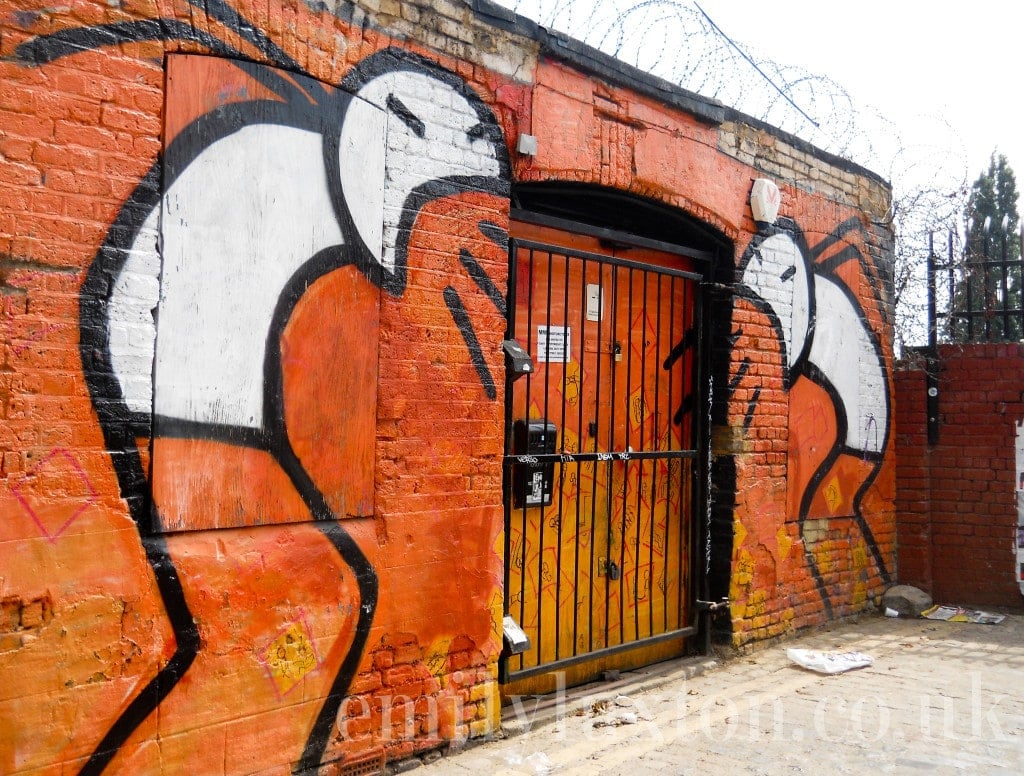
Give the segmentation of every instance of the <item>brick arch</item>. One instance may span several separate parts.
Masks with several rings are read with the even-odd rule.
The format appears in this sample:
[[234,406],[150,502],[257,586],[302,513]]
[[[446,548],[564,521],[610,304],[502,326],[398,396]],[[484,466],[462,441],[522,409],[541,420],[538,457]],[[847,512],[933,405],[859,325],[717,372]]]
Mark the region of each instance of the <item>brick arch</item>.
[[624,197],[640,202],[656,203],[677,212],[679,216],[694,220],[717,232],[723,243],[740,243],[745,233],[738,224],[734,224],[714,210],[684,195],[656,186],[647,185],[633,177],[624,185],[608,186],[600,170],[577,170],[552,172],[547,170],[528,168],[520,161],[513,169],[514,180],[519,187],[564,186],[577,187],[580,197],[585,197],[587,191],[616,192]]
[[[729,410],[729,387],[734,355],[731,338],[734,297],[726,288],[734,283],[737,258],[749,235],[736,228],[727,227],[723,220],[704,208],[693,205],[685,197],[661,191],[650,191],[633,181],[627,189],[601,185],[598,181],[581,179],[599,177],[582,173],[559,178],[537,174],[532,181],[521,179],[512,188],[512,218],[516,218],[517,209],[600,227],[650,240],[711,252],[714,256],[713,265],[706,273],[706,300],[703,325],[705,345],[702,349],[711,383],[704,396],[708,400],[712,426],[726,427]],[[707,585],[699,594],[706,600],[722,600],[728,598],[732,573],[733,523],[737,474],[733,457],[730,453],[709,456],[708,467],[715,494],[707,522],[710,556],[707,572]],[[718,638],[728,638],[732,629],[727,617],[717,616],[702,622],[702,631],[722,631]],[[670,234],[673,228],[679,228],[678,234]]]

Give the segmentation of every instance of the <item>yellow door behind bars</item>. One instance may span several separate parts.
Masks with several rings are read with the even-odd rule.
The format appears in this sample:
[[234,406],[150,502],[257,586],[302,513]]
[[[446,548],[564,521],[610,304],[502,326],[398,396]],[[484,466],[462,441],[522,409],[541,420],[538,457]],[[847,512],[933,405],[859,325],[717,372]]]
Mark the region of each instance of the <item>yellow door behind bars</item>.
[[[564,671],[567,683],[579,683],[610,667],[622,668],[653,662],[680,653],[692,618],[691,571],[695,453],[696,280],[690,260],[667,252],[602,244],[598,239],[546,227],[513,222],[514,337],[531,354],[535,371],[513,383],[509,397],[513,429],[509,429],[512,481],[507,524],[509,553],[506,608],[531,638],[530,650],[508,659],[509,692],[541,691],[554,686],[554,671]],[[531,444],[526,428],[549,430],[551,448]],[[521,465],[516,457],[548,453],[556,458]]]

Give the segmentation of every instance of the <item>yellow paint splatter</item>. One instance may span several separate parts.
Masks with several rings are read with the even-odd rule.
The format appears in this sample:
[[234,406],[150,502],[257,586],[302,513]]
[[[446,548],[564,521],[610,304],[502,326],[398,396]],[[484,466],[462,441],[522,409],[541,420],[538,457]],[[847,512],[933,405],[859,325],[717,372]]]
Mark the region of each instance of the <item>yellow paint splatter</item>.
[[820,541],[814,546],[813,551],[815,559],[815,563],[820,574],[825,575],[832,572],[835,562],[833,555],[833,542],[829,541]]
[[838,476],[834,476],[826,486],[824,494],[827,505],[831,513],[835,514],[841,504],[843,499]]
[[867,568],[868,562],[868,556],[866,547],[864,543],[860,542],[852,549],[852,564],[854,572],[858,572]]
[[779,557],[781,561],[788,558],[793,542],[785,525],[781,525],[776,535],[779,551]]
[[313,646],[305,627],[299,622],[293,622],[273,641],[264,654],[263,659],[279,695],[285,695],[308,674],[320,665]]
[[745,617],[750,618],[764,615],[767,610],[767,591],[763,590],[753,590],[747,602],[745,613]]
[[628,404],[629,410],[630,420],[634,427],[638,427],[644,423],[651,416],[652,410],[648,404],[642,386],[630,395]]
[[748,532],[741,520],[736,520],[734,527],[734,542],[733,546],[736,548],[742,547],[745,539],[747,536]]
[[437,677],[447,673],[447,665],[450,648],[452,641],[452,637],[439,637],[432,642],[430,646],[426,651],[424,657],[424,662],[431,674]]
[[753,556],[746,550],[741,550],[735,566],[733,577],[735,583],[739,586],[745,586],[750,584],[753,580],[754,568],[754,563]]
[[853,590],[851,602],[854,608],[859,610],[865,608],[868,598],[866,582],[860,581],[855,583]]

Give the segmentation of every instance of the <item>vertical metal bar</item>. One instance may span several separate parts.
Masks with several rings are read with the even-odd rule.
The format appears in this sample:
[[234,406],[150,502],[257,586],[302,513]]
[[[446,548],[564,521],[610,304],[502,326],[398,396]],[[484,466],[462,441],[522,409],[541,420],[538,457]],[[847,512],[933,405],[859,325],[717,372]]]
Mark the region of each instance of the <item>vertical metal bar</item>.
[[952,339],[959,339],[959,331],[956,324],[957,316],[955,310],[955,280],[953,263],[954,255],[954,236],[951,229],[948,235],[947,289],[947,296],[946,294],[947,308],[946,318],[947,326],[947,334]]
[[[693,492],[689,485],[689,480],[684,480],[678,484],[680,488],[680,544],[678,561],[677,594],[677,616],[682,617],[684,610],[683,570],[687,551],[696,557],[694,521],[685,519],[686,514],[692,515],[694,504],[686,502],[692,501]],[[690,299],[693,281],[686,281],[683,285],[683,315],[691,327],[696,325]],[[684,370],[682,391],[684,398],[694,390],[694,371],[696,367],[695,357]],[[684,443],[688,449],[694,449],[694,430],[695,424],[691,416],[689,423],[689,433]],[[684,477],[684,471],[688,470],[692,479],[692,468],[680,465],[680,478]],[[687,429],[686,415],[681,419],[682,431]]]
[[[693,554],[695,545],[692,522],[689,518],[692,511],[692,494],[689,487],[692,471],[687,462],[682,462],[679,467],[677,485],[679,492],[679,545],[676,561],[678,571],[676,589],[677,605],[675,609],[678,625],[682,625],[685,608],[683,579],[687,553]],[[694,362],[692,354],[688,353],[682,365],[681,394],[684,398],[692,394]],[[682,285],[682,314],[688,329],[694,325],[690,296],[691,292],[691,281],[684,281]],[[689,449],[693,448],[691,412],[681,416],[680,437],[683,447]]]
[[[670,571],[669,554],[672,544],[672,522],[675,517],[670,508],[672,504],[672,474],[673,462],[670,460],[667,466],[668,471],[665,478],[665,550],[662,561],[665,577],[665,589],[662,593],[663,599],[662,627],[667,631],[669,630],[669,602],[672,592],[669,588]],[[672,426],[674,422],[676,402],[673,391],[673,374],[676,370],[676,363],[672,362],[667,379],[669,386],[667,390],[668,402],[665,413],[668,420],[666,424],[666,449],[672,450]],[[676,328],[676,277],[669,277],[669,331],[675,334]],[[676,344],[676,337],[669,338],[668,351],[670,355]],[[686,329],[684,320],[682,329]],[[682,344],[682,337],[678,340]]]
[[[563,504],[565,464],[561,461],[558,465],[559,474],[558,503],[557,511],[558,517],[556,564],[555,574],[556,586],[555,590],[556,626],[555,634],[556,652],[556,659],[561,658],[561,610],[562,554],[564,530],[564,521]],[[566,347],[562,367],[562,397],[559,426],[562,441],[560,452],[565,453],[565,435],[567,372],[572,359],[570,348]],[[567,251],[564,256],[563,311],[563,318],[567,334],[571,332],[569,314],[570,257]],[[580,348],[582,353],[582,343],[577,343]],[[567,338],[571,345],[571,336]]]
[[[546,253],[547,260],[546,269],[546,292],[544,325],[548,328],[545,344],[545,364],[543,390],[543,405],[541,421],[546,424],[548,419],[550,389],[552,324],[551,313],[553,262],[553,252],[549,250]],[[545,543],[546,511],[542,497],[542,503],[539,507],[538,526],[538,596],[537,604],[538,618],[538,643],[542,648],[545,643],[543,611],[544,593],[544,560],[546,547]],[[543,648],[540,654],[540,660],[543,660]],[[526,412],[529,416],[529,406]]]
[[[645,461],[637,461],[636,516],[634,552],[634,560],[636,568],[636,579],[634,587],[634,616],[635,637],[640,639],[640,607],[638,595],[640,591],[641,576],[640,571],[641,541],[643,477]],[[642,273],[643,293],[641,299],[641,350],[639,396],[642,403],[640,409],[639,450],[645,450],[645,429],[644,416],[646,408],[646,360],[647,288],[649,272],[645,269]],[[650,601],[648,596],[648,606]]]
[[[525,499],[520,509],[522,529],[522,565],[520,598],[521,606],[520,622],[525,628],[526,618],[526,597],[528,566],[528,551],[529,525],[527,505]],[[533,337],[534,282],[536,250],[529,248],[529,275],[527,295],[527,324],[525,341],[528,351]],[[526,374],[524,413],[524,419],[528,421],[532,390],[535,372]],[[536,641],[531,651],[536,654],[535,665],[540,663],[539,612],[538,614],[538,631]],[[540,574],[540,569],[537,569],[537,587],[539,590]],[[525,653],[521,659],[524,666],[526,660]],[[539,609],[539,595],[536,605]]]
[[694,362],[695,370],[693,426],[694,430],[694,448],[705,454],[699,457],[700,464],[694,467],[695,482],[693,487],[694,501],[692,511],[697,537],[696,545],[704,551],[699,581],[693,578],[694,590],[706,601],[711,597],[709,584],[711,556],[710,547],[710,504],[708,497],[710,466],[710,455],[709,416],[711,396],[707,381],[708,377],[705,342],[706,317],[704,313],[704,295],[699,288],[694,288],[694,317],[697,334],[696,339],[697,343]]
[[964,283],[966,299],[965,302],[965,321],[967,328],[967,341],[973,341],[973,291],[972,287],[973,279],[973,257],[970,245],[970,234],[968,233],[965,249],[964,274],[965,274]]
[[[934,446],[938,441],[938,391],[937,368],[937,323],[936,298],[936,281],[935,276],[936,266],[934,248],[934,235],[929,233],[929,250],[927,266],[928,279],[928,354],[926,358],[926,424],[928,444]],[[952,232],[949,232],[950,266],[952,263]]]
[[930,348],[935,348],[937,341],[936,296],[934,240],[934,233],[929,233],[929,249],[927,261],[928,321],[928,342]]
[[[673,490],[677,492],[678,510],[673,516],[677,523],[679,549],[675,555],[679,555],[686,543],[686,526],[683,514],[684,510],[685,492],[683,488],[682,477],[684,462],[679,462],[675,467],[677,477],[669,476],[669,498],[671,502]],[[666,561],[670,560],[676,573],[676,580],[673,591],[672,626],[679,627],[682,610],[681,586],[682,570],[679,566],[679,557],[671,557],[666,551]],[[680,380],[677,398],[673,405],[680,407],[686,394],[686,380],[688,357],[686,353],[677,361]],[[680,308],[679,313],[683,329],[688,329],[690,325],[687,312],[687,281],[680,281]],[[684,434],[685,428],[685,416],[680,416],[678,433],[681,449],[687,447],[689,443]]]
[[[511,538],[513,504],[512,485],[512,467],[506,462],[502,468],[503,485],[504,561],[503,578],[504,588],[504,614],[511,614],[511,572],[513,560]],[[509,238],[509,269],[506,300],[506,339],[515,338],[516,310],[516,279],[518,275],[518,252],[515,239]],[[507,370],[505,384],[504,429],[504,450],[506,457],[511,453],[512,441],[512,410],[514,385],[511,370]],[[505,657],[502,673],[508,674],[510,657]],[[519,661],[521,668],[522,657],[518,655]]]
[[[600,575],[595,565],[596,545],[597,500],[598,462],[592,462],[591,504],[591,555],[590,559],[591,583],[589,606],[589,642],[588,651],[594,651],[594,610],[597,590],[600,584],[597,580]],[[596,349],[595,389],[593,425],[591,434],[595,453],[598,449],[600,414],[600,401],[602,385],[603,338],[604,326],[598,325]],[[602,287],[604,283],[605,264],[598,264]],[[605,607],[607,612],[607,576],[605,576]],[[607,615],[604,622],[607,626]],[[607,564],[603,571],[607,572]]]
[[[631,443],[631,416],[629,410],[629,403],[632,378],[632,351],[633,293],[634,271],[631,267],[626,272],[627,301],[626,306],[625,336],[617,335],[616,343],[625,353],[626,372],[623,389],[625,393],[624,428],[624,438],[620,441],[622,450],[627,450]],[[621,472],[621,494],[617,492],[615,496],[620,505],[618,561],[620,570],[618,583],[619,603],[619,643],[625,642],[626,586],[626,540],[628,511],[627,497],[629,466],[627,462],[618,467]],[[609,450],[616,450],[620,446],[615,444],[615,426],[614,421],[611,426],[612,439],[609,444]],[[614,461],[610,463],[613,478],[617,466]],[[617,408],[613,388],[613,414]],[[615,374],[617,386],[619,375],[619,370],[616,366]]]
[[[580,358],[579,367],[577,409],[577,452],[583,452],[583,436],[584,432],[583,417],[585,369],[586,292],[587,280],[587,260],[584,256],[581,260],[581,295],[579,336]],[[575,544],[573,627],[573,656],[579,653],[579,610],[580,580],[579,576],[580,554],[580,522],[582,495],[582,466],[578,458],[575,464],[576,469],[575,508]],[[591,549],[593,545],[593,536],[591,531]],[[589,601],[590,592],[586,594]],[[588,574],[588,581],[592,577]]]
[[986,232],[984,243],[984,251],[982,267],[983,271],[983,282],[982,305],[984,328],[986,341],[991,341],[992,337],[991,324],[991,301],[990,284],[991,280],[990,271],[990,260],[991,234]]
[[[619,565],[620,571],[618,583],[619,603],[619,644],[625,642],[625,619],[626,597],[625,593],[626,583],[625,576],[626,554],[628,464],[621,465],[622,477],[621,510],[619,545]],[[632,355],[633,283],[634,269],[626,269],[627,287],[626,337],[624,346],[617,335],[616,343],[626,350],[626,374],[624,387],[626,408],[624,427],[626,432],[622,450],[628,449],[630,441],[630,418],[628,408],[632,375]],[[615,369],[615,379],[613,383],[611,436],[608,449],[615,451],[615,428],[614,417],[617,406],[615,399],[615,391],[618,380],[618,368]],[[614,477],[615,460],[609,462],[610,475]]]
[[[650,464],[650,481],[648,555],[648,634],[653,636],[655,631],[654,618],[654,594],[656,583],[654,556],[657,505],[656,496],[656,489],[658,460],[652,460]],[[655,277],[656,286],[655,301],[656,307],[654,344],[654,404],[652,418],[653,448],[656,452],[659,448],[659,396],[660,372],[658,355],[661,351],[660,345],[662,336],[661,321],[661,300],[660,296],[662,276],[659,272]]]
[[1009,298],[1007,276],[1008,278],[1008,245],[1006,232],[1002,233],[1001,248],[1001,262],[1000,266],[1001,272],[1002,321],[1001,341],[1006,341],[1010,339],[1009,313]]
[[1024,341],[1024,224],[1022,224],[1020,232],[1016,237],[1018,241],[1019,256],[1015,266],[1017,272],[1018,304],[1018,325],[1017,336],[1018,340]]
[[[613,296],[611,329],[612,357],[608,365],[611,376],[608,439],[606,450],[611,451],[615,450],[614,441],[616,406],[616,389],[618,373],[615,352],[621,348],[618,331],[618,265],[613,264],[611,268],[612,279],[611,283]],[[604,465],[606,480],[607,559],[611,564],[613,521],[613,485],[614,481],[613,462],[608,460]],[[605,577],[606,596],[605,601],[605,645],[608,646],[610,634],[609,622],[610,616],[609,601],[612,581],[607,566]],[[622,597],[620,593],[620,605]]]

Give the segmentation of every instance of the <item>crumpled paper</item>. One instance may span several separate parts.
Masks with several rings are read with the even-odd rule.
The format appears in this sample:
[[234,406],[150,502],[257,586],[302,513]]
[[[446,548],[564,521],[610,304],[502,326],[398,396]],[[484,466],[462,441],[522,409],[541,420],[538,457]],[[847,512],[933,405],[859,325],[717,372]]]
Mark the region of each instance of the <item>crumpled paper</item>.
[[820,673],[829,674],[840,673],[854,669],[871,666],[874,658],[864,653],[855,651],[835,652],[794,648],[789,648],[786,653],[790,660],[803,667]]

